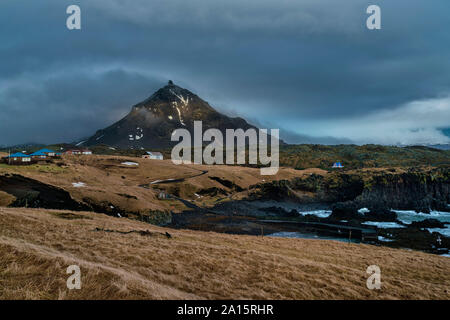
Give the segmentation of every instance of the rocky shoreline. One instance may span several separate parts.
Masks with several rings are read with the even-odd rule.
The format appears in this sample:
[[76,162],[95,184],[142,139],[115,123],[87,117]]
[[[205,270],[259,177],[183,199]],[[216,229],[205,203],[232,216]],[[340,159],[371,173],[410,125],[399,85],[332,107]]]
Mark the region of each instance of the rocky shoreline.
[[401,210],[414,210],[422,212],[429,212],[430,210],[449,211],[448,203],[450,203],[450,172],[449,167],[428,168],[420,168],[398,169],[393,168],[377,172],[367,172],[363,170],[351,172],[334,172],[327,175],[311,174],[305,178],[297,178],[290,180],[279,180],[251,186],[249,199],[286,200],[302,203],[325,203],[330,204],[345,202],[358,207],[374,207],[397,208]]
[[[433,232],[434,228],[442,229],[450,227],[450,222],[442,222],[432,217],[407,224],[398,219],[396,212],[385,209],[367,209],[362,214],[360,209],[348,211],[348,207],[337,204],[331,207],[319,203],[302,205],[290,202],[256,201],[235,201],[225,202],[207,211],[200,212],[192,209],[179,214],[174,214],[170,226],[176,228],[181,228],[237,234],[266,235],[283,232],[294,232],[314,235],[318,238],[332,237],[346,241],[350,239],[366,243],[389,246],[389,247],[414,249],[436,254],[449,254],[450,238],[438,232]],[[375,237],[361,239],[361,235],[356,232],[360,230],[373,230]],[[301,208],[302,212],[293,208],[294,207]],[[352,235],[348,230],[354,230]]]
[[[425,169],[387,169],[376,173],[360,171],[351,173],[338,172],[327,175],[311,174],[307,177],[261,183],[250,187],[248,196],[243,200],[221,202],[205,211],[191,210],[173,216],[172,227],[188,228],[231,233],[262,234],[266,235],[272,232],[307,232],[322,235],[328,233],[320,226],[331,225],[329,233],[344,238],[348,237],[345,231],[336,235],[333,229],[358,228],[371,228],[377,231],[377,239],[366,242],[393,247],[415,249],[437,254],[449,254],[450,237],[432,229],[442,230],[450,227],[450,219],[444,222],[434,219],[433,215],[411,223],[403,223],[393,209],[399,210],[411,210],[426,215],[433,211],[450,212],[450,182],[449,167]],[[265,223],[264,220],[278,221],[278,223]],[[294,222],[298,225],[283,223],[282,221]]]
[[[160,225],[200,230],[239,234],[266,235],[283,232],[294,232],[345,239],[356,239],[365,242],[395,247],[408,248],[439,254],[448,254],[450,246],[448,232],[450,219],[437,219],[433,212],[450,212],[450,172],[449,167],[428,168],[396,168],[373,170],[326,171],[320,170],[301,171],[294,178],[261,182],[253,185],[242,185],[242,181],[217,174],[207,177],[208,182],[199,188],[190,180],[206,179],[207,170],[188,178],[163,180],[157,185],[138,185],[139,189],[153,189],[165,195],[162,199],[154,199],[161,207],[153,209],[146,207],[131,209],[126,203],[136,201],[139,197],[128,194],[128,189],[116,194],[125,201],[118,203],[107,198],[97,199],[88,193],[75,198],[69,190],[17,174],[5,174],[0,176],[0,192],[9,196],[3,201],[6,206],[93,211],[119,217],[126,217]],[[411,210],[411,216],[421,211],[420,218],[406,222],[399,217],[396,210]],[[370,230],[375,230],[376,237],[372,236]],[[170,201],[170,210],[166,203],[162,201]]]

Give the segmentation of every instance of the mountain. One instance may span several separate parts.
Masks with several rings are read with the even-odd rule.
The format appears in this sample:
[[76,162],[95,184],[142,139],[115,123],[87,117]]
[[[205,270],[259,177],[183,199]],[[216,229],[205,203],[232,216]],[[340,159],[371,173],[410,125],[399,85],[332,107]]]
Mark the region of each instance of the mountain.
[[9,151],[17,152],[19,151],[32,150],[34,151],[45,147],[45,145],[43,144],[31,142],[30,143],[18,144],[17,145],[3,146],[0,147],[0,150],[8,152]]
[[171,142],[171,136],[173,131],[178,128],[185,128],[194,136],[194,121],[202,120],[203,132],[210,128],[217,128],[225,135],[225,129],[243,129],[256,128],[240,117],[232,118],[218,112],[205,101],[192,92],[176,85],[170,80],[167,85],[157,91],[147,99],[133,106],[129,114],[122,119],[107,128],[98,131],[91,137],[78,145],[89,146],[103,144],[120,148],[134,149],[141,148],[168,148],[179,142]]

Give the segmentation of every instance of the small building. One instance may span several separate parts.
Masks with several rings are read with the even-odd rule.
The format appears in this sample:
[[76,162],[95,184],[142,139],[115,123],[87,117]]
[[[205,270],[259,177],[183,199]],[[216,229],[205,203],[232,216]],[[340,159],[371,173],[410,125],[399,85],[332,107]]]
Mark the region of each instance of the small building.
[[71,149],[73,150],[68,150],[63,153],[66,155],[81,155],[82,153],[82,151],[80,150]]
[[332,167],[333,168],[343,168],[344,167],[341,162],[335,162]]
[[36,150],[35,154],[46,155],[48,157],[56,157],[57,155],[55,151],[48,149],[42,149],[37,151]]
[[64,152],[65,155],[92,155],[92,151],[87,149],[72,149]]
[[35,152],[29,155],[32,159],[38,160],[42,160],[47,158],[47,154],[43,152],[39,151]]
[[163,156],[162,153],[158,152],[145,152],[147,153],[143,155],[142,158],[148,159],[163,160]]
[[170,195],[165,192],[161,191],[158,195],[158,199],[162,200],[166,199],[170,199]]
[[17,165],[26,164],[30,164],[32,163],[32,159],[31,156],[25,154],[20,152],[18,152],[10,155],[4,158],[6,163],[11,164]]

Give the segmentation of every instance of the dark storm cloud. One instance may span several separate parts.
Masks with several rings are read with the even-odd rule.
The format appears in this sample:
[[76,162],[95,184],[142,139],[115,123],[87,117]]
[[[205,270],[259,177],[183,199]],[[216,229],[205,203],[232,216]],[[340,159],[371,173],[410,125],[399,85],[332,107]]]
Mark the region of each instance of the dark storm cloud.
[[152,88],[157,88],[161,81],[143,77],[138,74],[129,73],[119,70],[101,72],[99,73],[73,71],[69,74],[55,75],[46,79],[32,77],[28,76],[3,90],[0,112],[0,136],[9,144],[29,142],[69,142],[94,133],[98,129],[109,125],[124,116],[136,99],[144,100],[146,96],[141,94]]
[[[37,140],[47,142],[75,140],[111,123],[127,112],[131,105],[145,98],[169,79],[197,93],[223,112],[243,116],[261,124],[285,129],[287,141],[333,143],[353,141],[392,143],[416,141],[447,142],[439,128],[448,126],[441,119],[448,114],[447,98],[450,91],[450,36],[448,32],[450,4],[446,0],[426,1],[370,1],[359,0],[339,1],[325,0],[273,1],[131,0],[68,1],[60,0],[22,1],[2,0],[0,15],[0,58],[4,63],[0,64],[0,145]],[[402,116],[395,113],[396,122],[390,122],[391,127],[376,130],[373,123],[367,123],[368,131],[360,123],[399,109],[409,119],[418,114],[411,103],[415,101],[436,101],[443,98],[443,108],[433,109],[433,120],[402,123]],[[366,7],[376,2],[382,9],[382,31],[368,31],[365,27]],[[65,28],[66,8],[72,4],[80,5],[82,12],[82,31],[70,31]],[[391,140],[385,137],[386,131],[397,129]],[[361,127],[360,132],[346,130],[347,126]]]

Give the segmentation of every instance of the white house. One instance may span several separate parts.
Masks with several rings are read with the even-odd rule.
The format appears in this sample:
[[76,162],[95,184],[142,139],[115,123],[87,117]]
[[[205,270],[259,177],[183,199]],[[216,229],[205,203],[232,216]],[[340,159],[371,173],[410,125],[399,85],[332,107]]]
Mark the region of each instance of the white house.
[[147,159],[163,160],[163,156],[162,153],[158,152],[146,152],[146,154],[141,157]]
[[76,149],[66,150],[65,153],[67,155],[92,155],[92,151],[87,149],[80,150]]

